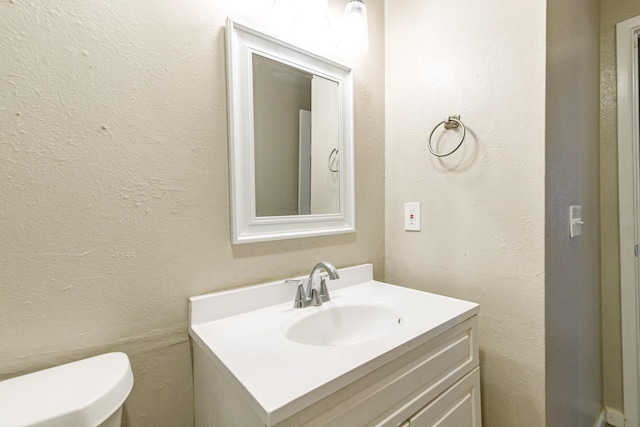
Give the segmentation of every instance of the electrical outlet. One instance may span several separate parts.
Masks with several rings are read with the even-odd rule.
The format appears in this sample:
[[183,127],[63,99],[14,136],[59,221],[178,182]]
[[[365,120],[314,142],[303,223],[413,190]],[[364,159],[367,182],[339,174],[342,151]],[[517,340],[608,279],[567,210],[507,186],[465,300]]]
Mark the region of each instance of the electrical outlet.
[[404,203],[404,229],[407,231],[421,231],[420,220],[420,204],[421,203],[417,202]]

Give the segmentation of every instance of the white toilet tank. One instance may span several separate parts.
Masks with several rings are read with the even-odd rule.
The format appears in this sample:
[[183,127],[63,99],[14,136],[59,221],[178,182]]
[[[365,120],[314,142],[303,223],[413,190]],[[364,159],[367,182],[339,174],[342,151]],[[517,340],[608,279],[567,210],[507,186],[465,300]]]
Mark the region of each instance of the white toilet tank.
[[0,427],[119,427],[121,422],[122,405],[133,387],[133,376],[127,354],[116,352],[101,355],[10,379],[0,382]]

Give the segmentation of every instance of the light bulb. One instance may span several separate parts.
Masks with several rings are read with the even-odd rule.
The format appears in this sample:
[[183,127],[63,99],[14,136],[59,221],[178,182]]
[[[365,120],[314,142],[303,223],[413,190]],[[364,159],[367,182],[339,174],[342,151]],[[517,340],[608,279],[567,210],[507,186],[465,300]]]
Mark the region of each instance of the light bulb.
[[366,7],[361,0],[352,0],[346,5],[344,16],[344,28],[343,39],[340,45],[340,49],[355,55],[364,55],[369,49],[367,15]]
[[330,23],[327,14],[328,7],[327,0],[296,0],[296,15],[293,21],[293,31],[294,43],[307,49],[313,50],[322,49],[328,37]]
[[299,32],[303,32],[310,33],[326,31],[329,26],[329,22],[327,14],[328,7],[327,0],[297,0],[297,13],[294,21],[294,25]]

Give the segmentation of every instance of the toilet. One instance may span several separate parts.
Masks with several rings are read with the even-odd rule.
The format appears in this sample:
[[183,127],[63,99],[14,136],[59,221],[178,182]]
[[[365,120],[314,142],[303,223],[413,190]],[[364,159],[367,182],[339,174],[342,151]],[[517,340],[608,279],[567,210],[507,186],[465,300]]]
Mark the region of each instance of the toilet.
[[129,360],[125,353],[113,352],[85,359],[2,381],[0,381],[0,427],[121,427],[122,406],[133,386],[133,376]]

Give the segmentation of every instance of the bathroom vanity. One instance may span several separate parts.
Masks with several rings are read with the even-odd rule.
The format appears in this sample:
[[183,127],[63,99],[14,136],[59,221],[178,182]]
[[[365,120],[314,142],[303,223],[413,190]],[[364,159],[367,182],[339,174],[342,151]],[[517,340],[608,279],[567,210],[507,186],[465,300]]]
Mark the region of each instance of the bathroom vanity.
[[327,282],[332,299],[318,307],[292,308],[297,287],[293,283],[280,281],[190,298],[190,333],[193,343],[195,419],[196,426],[404,426],[481,427],[477,324],[478,304],[374,281],[370,264],[338,270],[341,278]]

